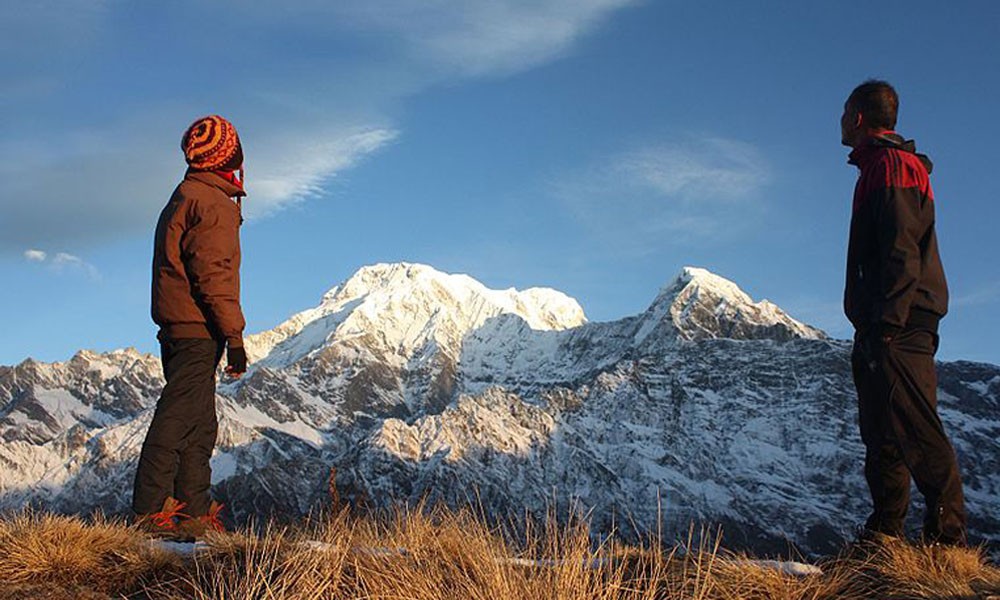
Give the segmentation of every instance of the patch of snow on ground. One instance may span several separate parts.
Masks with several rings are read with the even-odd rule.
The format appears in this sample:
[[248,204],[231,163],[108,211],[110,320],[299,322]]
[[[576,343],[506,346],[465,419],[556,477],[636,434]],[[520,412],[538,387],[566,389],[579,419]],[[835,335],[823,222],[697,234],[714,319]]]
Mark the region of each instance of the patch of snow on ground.
[[786,561],[760,560],[748,560],[744,561],[734,561],[738,564],[743,564],[757,567],[768,570],[774,570],[786,575],[801,577],[816,575],[822,575],[823,571],[818,567],[802,563]]

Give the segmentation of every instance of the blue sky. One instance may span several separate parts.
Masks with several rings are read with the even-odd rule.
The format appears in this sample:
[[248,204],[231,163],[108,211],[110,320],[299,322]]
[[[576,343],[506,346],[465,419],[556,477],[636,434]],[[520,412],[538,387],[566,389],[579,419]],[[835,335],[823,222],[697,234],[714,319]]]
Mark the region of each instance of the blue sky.
[[194,117],[219,112],[235,122],[245,145],[249,197],[245,203],[243,298],[249,333],[272,327],[366,264],[407,260],[472,275],[492,288],[550,286],[578,298],[591,320],[611,320],[641,312],[683,265],[704,266],[840,338],[851,334],[840,311],[850,200],[856,174],[839,143],[839,120],[845,96],[869,76],[889,79],[902,95],[898,130],[934,159],[939,238],[952,294],[952,312],[943,324],[941,358],[1000,362],[1000,246],[995,141],[1000,133],[1000,2],[694,2],[610,0],[322,1],[315,0],[140,3],[96,1],[4,2],[0,17],[0,361],[65,360],[80,348],[157,350],[148,305],[152,232],[157,214],[184,171],[179,136]]

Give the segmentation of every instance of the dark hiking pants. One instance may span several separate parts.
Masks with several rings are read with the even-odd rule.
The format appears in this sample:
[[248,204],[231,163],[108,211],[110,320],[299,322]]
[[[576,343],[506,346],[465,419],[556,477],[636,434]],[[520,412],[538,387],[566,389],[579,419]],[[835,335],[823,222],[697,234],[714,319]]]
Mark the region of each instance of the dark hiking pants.
[[193,517],[207,514],[210,502],[211,471],[209,461],[215,445],[218,426],[215,408],[215,373],[225,344],[209,339],[176,339],[161,341],[161,358],[166,381],[141,451],[134,487],[133,508],[136,514],[148,514],[160,511],[166,498],[171,495],[188,506],[182,512]]
[[934,359],[938,343],[936,328],[908,328],[886,344],[878,340],[857,339],[852,357],[853,372],[858,393],[861,436],[866,447],[865,473],[873,502],[873,511],[866,524],[866,529],[901,537],[909,501],[911,476],[925,500],[924,539],[947,543],[964,543],[966,522],[962,487],[955,453],[937,413],[937,382]]

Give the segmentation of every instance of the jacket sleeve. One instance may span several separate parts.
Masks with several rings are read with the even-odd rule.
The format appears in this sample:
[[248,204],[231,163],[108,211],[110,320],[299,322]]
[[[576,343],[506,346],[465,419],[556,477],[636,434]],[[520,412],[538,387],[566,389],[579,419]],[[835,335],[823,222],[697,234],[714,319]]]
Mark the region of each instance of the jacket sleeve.
[[240,306],[239,259],[239,230],[240,222],[238,208],[219,202],[201,201],[192,204],[189,225],[182,241],[182,254],[194,299],[215,328],[224,336],[231,347],[242,346],[242,333],[245,326],[245,320]]
[[877,209],[876,220],[877,249],[880,266],[878,288],[879,292],[874,315],[882,332],[891,335],[898,333],[908,321],[911,306],[916,295],[921,272],[921,256],[919,244],[926,230],[924,210],[924,199],[918,188],[904,188],[889,186],[874,191],[870,201],[875,201]]

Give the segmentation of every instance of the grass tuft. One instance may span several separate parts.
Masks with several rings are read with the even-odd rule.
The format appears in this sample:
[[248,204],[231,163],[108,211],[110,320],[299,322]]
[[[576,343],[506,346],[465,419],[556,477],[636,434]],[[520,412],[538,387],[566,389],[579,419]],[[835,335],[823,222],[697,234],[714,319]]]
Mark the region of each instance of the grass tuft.
[[806,600],[979,599],[1000,592],[1000,570],[986,562],[982,550],[914,546],[899,542],[886,543],[866,553],[847,553],[821,562],[822,574],[792,575],[719,547],[719,532],[691,532],[684,542],[669,546],[656,540],[629,546],[612,540],[595,547],[584,521],[558,524],[554,518],[527,527],[516,537],[471,512],[419,507],[377,517],[354,517],[345,511],[313,519],[295,528],[266,526],[210,536],[206,548],[187,557],[162,550],[137,530],[122,523],[98,517],[88,521],[79,518],[24,512],[0,518],[0,598],[106,600],[128,598],[138,600],[306,600],[352,598],[366,599],[457,600]]
[[155,548],[135,530],[118,521],[97,516],[88,523],[78,517],[24,511],[0,520],[0,580],[4,583],[0,597],[27,598],[35,594],[35,590],[50,590],[58,598],[64,589],[68,597],[100,597],[112,594],[130,593],[142,589],[146,582],[182,568],[182,561],[173,554]]

